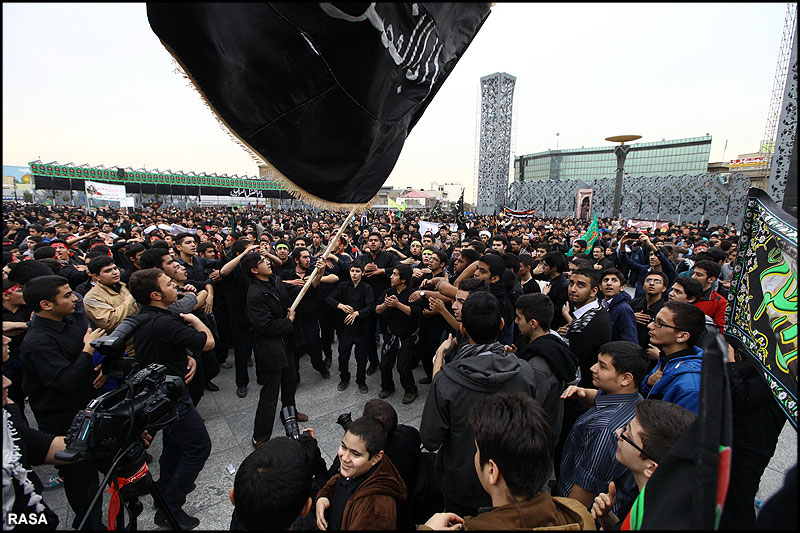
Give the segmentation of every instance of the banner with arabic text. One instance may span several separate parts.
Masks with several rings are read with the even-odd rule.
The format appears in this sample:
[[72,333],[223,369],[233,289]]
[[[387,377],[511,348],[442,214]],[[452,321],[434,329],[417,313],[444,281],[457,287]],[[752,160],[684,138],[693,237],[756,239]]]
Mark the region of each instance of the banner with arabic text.
[[761,189],[751,188],[748,195],[737,260],[732,277],[728,300],[724,332],[729,341],[759,362],[765,379],[778,403],[794,427],[797,428],[797,361],[798,339],[797,308],[797,220],[786,213]]
[[125,185],[115,185],[87,180],[84,183],[86,195],[91,199],[98,200],[120,202],[126,198],[126,189]]

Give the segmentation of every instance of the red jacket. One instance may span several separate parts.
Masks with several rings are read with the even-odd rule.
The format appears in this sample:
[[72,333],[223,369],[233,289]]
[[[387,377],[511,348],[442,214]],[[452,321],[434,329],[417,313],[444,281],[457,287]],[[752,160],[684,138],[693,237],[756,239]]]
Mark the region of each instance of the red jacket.
[[701,309],[705,314],[711,317],[719,328],[721,333],[725,322],[725,316],[727,304],[727,300],[715,291],[710,288],[708,293],[703,295],[694,305]]

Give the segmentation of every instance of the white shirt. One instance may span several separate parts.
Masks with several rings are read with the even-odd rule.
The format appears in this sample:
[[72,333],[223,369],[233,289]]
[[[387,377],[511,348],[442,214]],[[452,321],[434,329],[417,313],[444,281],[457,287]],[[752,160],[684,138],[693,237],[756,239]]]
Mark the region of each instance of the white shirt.
[[575,319],[578,319],[584,314],[588,311],[595,308],[599,308],[601,306],[597,300],[593,300],[578,309],[573,312]]

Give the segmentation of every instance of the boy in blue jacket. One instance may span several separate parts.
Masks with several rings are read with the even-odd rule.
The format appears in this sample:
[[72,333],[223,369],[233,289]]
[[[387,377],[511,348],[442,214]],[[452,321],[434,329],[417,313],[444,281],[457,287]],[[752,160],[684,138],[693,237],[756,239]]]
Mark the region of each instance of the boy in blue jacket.
[[603,271],[600,286],[602,295],[601,306],[608,310],[612,322],[611,341],[625,341],[638,343],[638,334],[634,312],[630,305],[631,297],[625,290],[626,282],[625,276],[618,270],[613,268]]
[[651,343],[660,348],[659,365],[655,366],[642,383],[640,391],[645,398],[659,399],[679,405],[698,414],[698,407],[701,378],[703,350],[697,346],[705,327],[705,315],[700,309],[691,304],[670,300],[662,308],[648,327]]

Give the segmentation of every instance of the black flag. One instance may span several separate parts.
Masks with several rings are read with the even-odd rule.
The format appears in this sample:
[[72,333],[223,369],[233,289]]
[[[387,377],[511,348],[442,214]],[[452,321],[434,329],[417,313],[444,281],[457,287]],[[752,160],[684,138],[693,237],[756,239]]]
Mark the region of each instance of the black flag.
[[375,196],[395,165],[406,138],[473,39],[490,12],[489,3],[199,3],[173,4],[147,3],[147,14],[152,29],[183,69],[219,120],[257,159],[267,163],[267,175],[306,201],[320,204],[365,204]]

